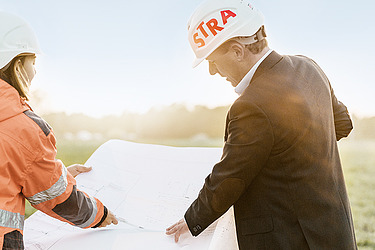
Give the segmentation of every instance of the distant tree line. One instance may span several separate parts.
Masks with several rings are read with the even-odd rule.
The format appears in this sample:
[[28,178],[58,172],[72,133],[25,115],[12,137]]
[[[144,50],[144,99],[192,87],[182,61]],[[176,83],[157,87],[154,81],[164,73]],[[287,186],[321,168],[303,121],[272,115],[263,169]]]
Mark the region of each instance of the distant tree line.
[[349,135],[349,138],[355,139],[366,140],[375,140],[375,117],[359,118],[355,116],[353,116],[353,126],[354,128],[351,135]]
[[175,104],[162,108],[154,108],[143,114],[131,113],[124,113],[120,116],[110,115],[99,118],[95,118],[82,114],[78,114],[54,113],[43,115],[43,118],[52,126],[55,133],[58,137],[66,133],[77,133],[84,130],[94,134],[98,133],[108,138],[128,139],[130,137],[153,139],[162,139],[189,138],[199,134],[203,134],[211,138],[222,137],[224,132],[224,123],[228,106],[217,107],[212,109],[204,106],[196,106],[190,110],[185,105],[179,104]]
[[[95,134],[99,134],[107,138],[130,139],[135,138],[140,139],[144,138],[151,139],[165,139],[188,138],[198,135],[204,135],[211,138],[218,138],[223,137],[224,131],[224,123],[229,106],[225,106],[217,107],[212,109],[204,106],[196,106],[189,110],[185,105],[179,104],[174,104],[163,108],[154,108],[143,114],[131,113],[126,112],[119,116],[112,115],[96,118],[81,114],[77,114],[53,113],[42,116],[53,128],[57,136],[60,137],[67,133],[75,134],[81,131],[86,131]],[[375,117],[367,118],[361,118],[353,117],[354,130],[349,137],[351,139],[375,139]]]

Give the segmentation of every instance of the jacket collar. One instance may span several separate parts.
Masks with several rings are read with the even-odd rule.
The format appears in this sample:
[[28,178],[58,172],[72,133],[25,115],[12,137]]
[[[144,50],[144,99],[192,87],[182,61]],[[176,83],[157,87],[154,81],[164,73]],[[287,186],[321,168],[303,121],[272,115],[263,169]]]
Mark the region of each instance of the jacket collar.
[[260,76],[267,71],[273,67],[280,61],[283,59],[283,56],[279,55],[277,52],[273,51],[272,51],[270,55],[266,57],[263,61],[259,66],[254,74],[254,75],[250,83],[256,80],[256,78]]
[[7,119],[17,115],[29,109],[30,109],[23,99],[20,97],[16,89],[6,82],[1,79],[0,80],[0,122]]

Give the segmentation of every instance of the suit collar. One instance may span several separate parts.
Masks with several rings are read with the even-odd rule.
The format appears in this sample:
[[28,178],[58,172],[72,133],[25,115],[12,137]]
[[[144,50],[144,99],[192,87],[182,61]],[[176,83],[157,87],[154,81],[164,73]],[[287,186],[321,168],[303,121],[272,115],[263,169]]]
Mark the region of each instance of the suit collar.
[[254,74],[254,75],[251,81],[252,82],[258,77],[278,63],[279,61],[283,59],[283,56],[279,55],[277,52],[273,51],[272,51],[270,55],[266,57],[263,61],[259,66]]
[[249,71],[243,78],[238,85],[234,89],[237,94],[241,95],[245,89],[249,86],[250,83],[252,78],[253,78],[254,74],[261,63],[271,54],[273,50],[271,49],[269,49],[252,67]]

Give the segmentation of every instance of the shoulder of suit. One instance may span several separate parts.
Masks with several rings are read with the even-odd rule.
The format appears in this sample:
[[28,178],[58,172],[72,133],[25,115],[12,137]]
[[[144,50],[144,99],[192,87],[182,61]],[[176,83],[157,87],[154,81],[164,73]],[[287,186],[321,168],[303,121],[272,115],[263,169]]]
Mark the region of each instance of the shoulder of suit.
[[241,113],[265,113],[262,108],[262,107],[261,103],[258,103],[255,101],[245,97],[246,96],[242,96],[236,100],[231,106],[228,113],[235,116]]

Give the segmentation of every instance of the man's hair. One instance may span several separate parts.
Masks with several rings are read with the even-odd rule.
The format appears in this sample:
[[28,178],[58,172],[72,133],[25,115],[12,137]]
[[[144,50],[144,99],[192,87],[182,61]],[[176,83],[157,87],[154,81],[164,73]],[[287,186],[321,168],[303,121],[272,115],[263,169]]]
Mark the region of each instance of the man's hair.
[[[256,39],[261,39],[261,40],[251,44],[242,44],[253,54],[259,54],[264,48],[268,46],[268,42],[265,37],[266,37],[266,34],[264,26],[263,26],[258,29],[258,30],[253,36],[256,36]],[[226,47],[227,44],[232,41],[236,41],[237,38],[242,39],[252,38],[250,37],[252,36],[242,36],[240,37],[235,37],[230,39],[223,43],[224,46],[221,47]]]
[[253,54],[257,54],[261,52],[264,48],[268,46],[268,42],[265,38],[263,39],[262,40],[252,44],[248,44],[244,46]]
[[[268,42],[265,37],[264,39],[263,39],[252,44],[244,44],[245,48],[246,48],[253,54],[259,54],[264,48],[268,46]],[[225,53],[227,52],[229,47],[228,46],[230,43],[236,41],[236,40],[229,39],[221,45],[219,46],[218,50],[222,51],[221,52],[221,53]]]

